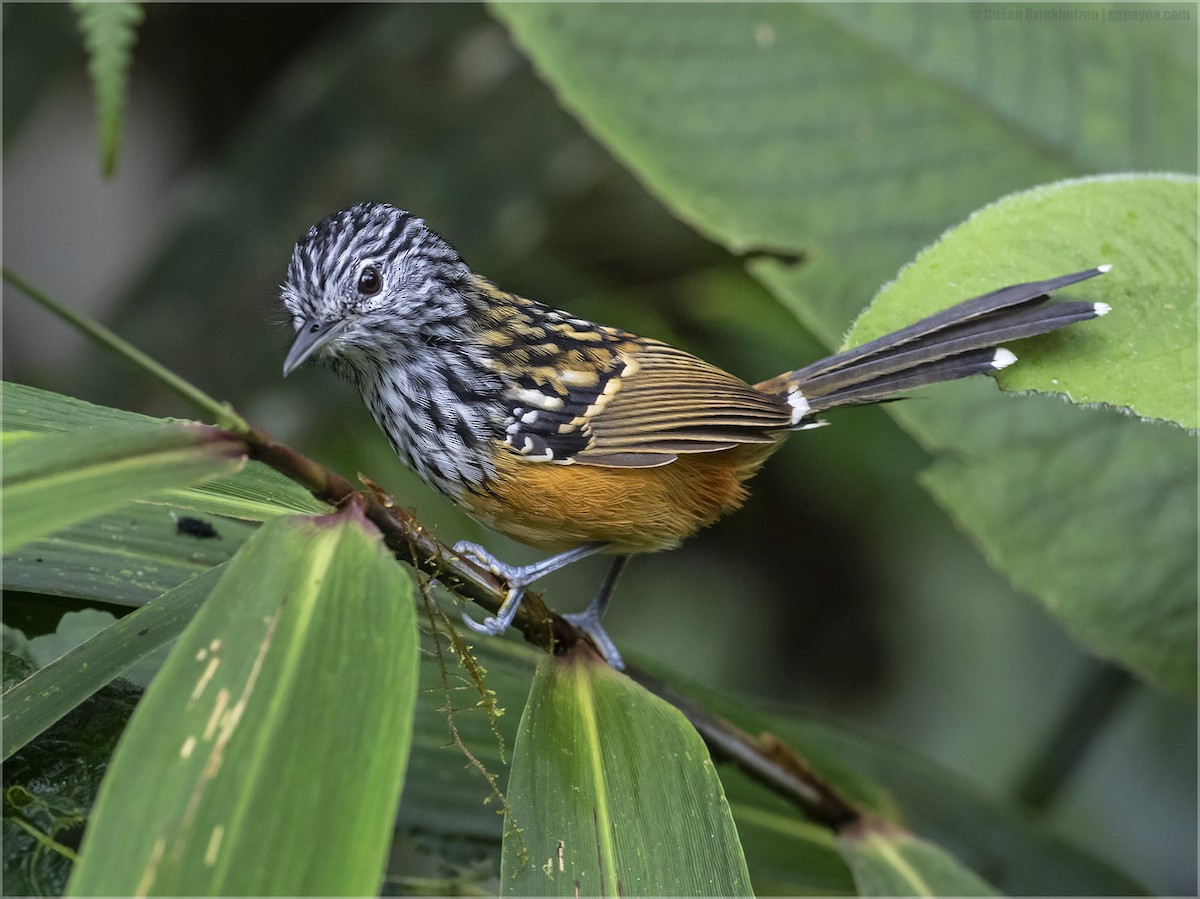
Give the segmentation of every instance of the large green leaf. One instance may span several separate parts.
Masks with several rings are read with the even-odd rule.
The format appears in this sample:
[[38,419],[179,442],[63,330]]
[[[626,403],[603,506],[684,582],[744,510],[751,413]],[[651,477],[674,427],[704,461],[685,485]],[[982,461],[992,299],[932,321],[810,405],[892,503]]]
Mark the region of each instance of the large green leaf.
[[1062,296],[1103,300],[1114,308],[1104,319],[1014,346],[1020,361],[998,376],[1004,389],[1063,393],[1077,403],[1104,403],[1132,410],[1137,415],[1197,428],[1197,180],[1193,177],[1129,176],[1090,178],[1057,183],[1008,196],[978,211],[917,256],[874,300],[855,325],[847,343],[858,344],[898,328],[954,302],[1008,284],[1080,270],[1105,262],[1114,265],[1110,273],[1060,292]]
[[505,836],[501,890],[508,895],[749,895],[751,887],[737,833],[718,778],[703,742],[680,712],[598,661],[577,654],[567,659],[545,658],[539,665],[514,748],[508,798],[522,832]]
[[68,891],[74,895],[184,894],[188,895],[375,894],[381,881],[410,744],[417,671],[417,638],[410,580],[385,549],[378,534],[354,508],[320,519],[279,519],[264,526],[243,547],[183,636],[131,719],[100,793]]
[[[978,384],[943,388],[934,403],[895,404],[894,414],[939,458],[921,480],[1012,582],[1041,599],[1090,650],[1118,662],[1159,685],[1189,696],[1196,693],[1197,497],[1195,436],[1175,427],[1138,422],[1113,410],[1072,408],[1044,397],[1004,403]],[[949,302],[951,288],[964,297],[1020,279],[1024,265],[1047,275],[1107,260],[1113,271],[1064,293],[1108,301],[1114,310],[1105,318],[1014,347],[1021,360],[1000,378],[1006,388],[1064,392],[1080,403],[1106,402],[1195,427],[1196,421],[1196,181],[1190,178],[1141,177],[1067,182],[1012,196],[987,207],[922,254],[880,293],[852,332],[850,343],[862,342]]]
[[1166,18],[1118,28],[1107,19],[1109,7],[1084,3],[1070,22],[1049,24],[1019,6],[1001,22],[966,4],[710,4],[692,6],[593,4],[493,4],[493,8],[570,109],[678,215],[735,252],[758,248],[803,256],[806,265],[793,274],[805,322],[832,343],[875,288],[945,228],[999,195],[1066,176],[1107,169],[1191,170],[1196,159],[1196,56],[1191,35]]
[[85,440],[74,434],[31,434],[14,440],[8,431],[4,445],[4,528],[3,547],[5,552],[76,522],[86,520],[136,498],[230,473],[245,464],[245,445],[240,441],[214,429],[177,424],[159,424],[89,431]]
[[[1087,648],[1122,664],[1153,683],[1186,695],[1196,695],[1197,495],[1195,437],[1169,425],[1137,425],[1117,412],[1072,408],[1049,398],[1025,398],[1016,410],[999,409],[973,384],[941,394],[938,401],[959,414],[955,424],[942,419],[922,431],[924,441],[944,453],[920,480],[978,542],[985,555],[1017,584],[1039,598]],[[924,408],[900,413],[922,417]]]

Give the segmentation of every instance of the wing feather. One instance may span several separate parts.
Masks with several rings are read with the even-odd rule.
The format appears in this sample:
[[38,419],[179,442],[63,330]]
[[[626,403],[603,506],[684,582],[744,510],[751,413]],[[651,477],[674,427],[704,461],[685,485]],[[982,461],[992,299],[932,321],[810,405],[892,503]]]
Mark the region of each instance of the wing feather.
[[681,454],[715,452],[740,445],[771,443],[775,433],[791,427],[791,410],[784,400],[767,395],[728,373],[669,345],[573,318],[510,294],[503,318],[495,321],[482,340],[494,349],[493,369],[506,377],[504,439],[511,448],[529,461],[628,467],[651,467],[672,463]]
[[647,341],[630,360],[620,386],[588,422],[592,438],[588,446],[573,458],[583,464],[632,464],[614,459],[645,456],[650,464],[658,456],[719,451],[743,444],[773,443],[773,434],[790,426],[790,407],[759,392],[735,376],[665,344]]

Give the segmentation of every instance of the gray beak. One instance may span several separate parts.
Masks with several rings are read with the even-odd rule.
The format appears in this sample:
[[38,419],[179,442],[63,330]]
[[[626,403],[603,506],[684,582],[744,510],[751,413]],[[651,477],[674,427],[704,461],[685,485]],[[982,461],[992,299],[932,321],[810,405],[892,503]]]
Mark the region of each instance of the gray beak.
[[293,371],[337,335],[345,325],[345,320],[324,321],[318,318],[311,318],[302,325],[283,363],[283,373],[285,377]]

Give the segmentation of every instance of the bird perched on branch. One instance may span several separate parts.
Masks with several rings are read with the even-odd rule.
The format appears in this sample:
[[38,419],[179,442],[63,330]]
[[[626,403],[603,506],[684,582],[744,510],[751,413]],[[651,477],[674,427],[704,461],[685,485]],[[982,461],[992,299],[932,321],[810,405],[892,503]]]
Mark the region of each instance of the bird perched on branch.
[[622,668],[621,658],[599,621],[629,555],[669,549],[743,504],[749,480],[789,433],[825,424],[817,415],[837,407],[876,402],[910,389],[1005,368],[1017,358],[1001,344],[1050,331],[1108,313],[1106,304],[1080,301],[1047,303],[1050,292],[1106,272],[1109,266],[1001,289],[954,306],[889,335],[754,385],[668,344],[582,319],[505,291],[471,271],[456,251],[419,218],[388,204],[364,203],[331,215],[308,230],[295,247],[281,295],[297,334],[283,365],[285,376],[315,354],[354,385],[399,457],[429,483],[483,524],[552,555],[532,565],[508,566],[474,543],[460,543],[454,548],[504,579],[509,590],[497,614],[478,623],[464,613],[465,623],[480,633],[500,635],[509,627],[528,584],[575,561],[599,552],[616,556],[600,591],[585,612],[564,616],[588,633],[611,665]]

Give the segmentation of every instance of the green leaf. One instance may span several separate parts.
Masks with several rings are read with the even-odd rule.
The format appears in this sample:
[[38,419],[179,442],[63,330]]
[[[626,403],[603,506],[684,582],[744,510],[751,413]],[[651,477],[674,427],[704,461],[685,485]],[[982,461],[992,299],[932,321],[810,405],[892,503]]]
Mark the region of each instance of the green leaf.
[[703,742],[679,711],[594,659],[576,656],[565,660],[546,658],[539,665],[517,737],[507,797],[522,833],[505,836],[501,891],[508,895],[749,895],[751,888],[737,833],[718,778]]
[[149,426],[90,431],[84,440],[73,434],[51,434],[7,444],[3,450],[4,552],[32,540],[154,492],[213,478],[239,469],[245,462],[245,448],[242,442],[211,428],[171,424],[157,424]]
[[987,896],[1000,894],[939,847],[892,826],[875,821],[875,826],[863,827],[840,837],[839,845],[853,873],[859,896]]
[[230,559],[256,526],[232,519],[208,517],[201,519],[213,527],[217,536],[203,540],[179,531],[178,519],[194,512],[137,501],[108,514],[67,527],[46,538],[25,545],[3,557],[5,587],[35,593],[97,600],[120,605],[139,607],[201,573]]
[[163,421],[143,414],[96,405],[79,399],[21,384],[6,381],[2,383],[4,414],[1,423],[5,431],[30,431],[42,433],[69,432],[87,428],[113,428],[124,425],[147,425]]
[[100,632],[14,686],[3,695],[3,749],[2,758],[6,759],[89,697],[147,655],[178,637],[212,590],[223,571],[219,566],[196,576]]
[[938,396],[939,414],[935,417],[922,407],[898,413],[940,458],[920,480],[978,544],[991,563],[1043,602],[1089,650],[1118,662],[1153,683],[1189,697],[1196,695],[1197,493],[1195,437],[1173,426],[1140,424],[1116,412],[1070,407],[1048,397],[1024,398],[1011,409],[989,401],[982,385],[965,385]]
[[[838,850],[837,837],[827,828],[802,819],[794,813],[772,809],[766,797],[759,795],[756,802],[739,802],[730,797],[730,804],[742,842],[751,879],[756,895],[814,895],[819,896],[856,895],[854,883]],[[722,782],[729,791],[728,769],[721,768]]]
[[182,637],[131,719],[103,785],[68,889],[71,895],[299,895],[376,894],[382,877],[409,750],[417,680],[417,636],[410,580],[384,547],[378,534],[353,507],[322,519],[281,519],[268,523],[245,544]]
[[[1048,399],[999,402],[978,384],[940,389],[935,403],[896,404],[891,411],[938,459],[921,481],[1012,582],[1040,599],[1084,645],[1158,685],[1190,697],[1196,690],[1197,498],[1195,437],[1179,429],[1132,420],[1109,409],[1074,409]],[[1114,310],[1105,318],[1015,346],[1020,361],[999,377],[1007,389],[1063,392],[1076,402],[1117,404],[1143,415],[1196,427],[1197,185],[1195,179],[1148,176],[1088,179],[1051,185],[1008,197],[980,211],[921,255],[882,291],[856,325],[848,342],[861,343],[949,303],[952,289],[960,299],[1020,280],[1112,261],[1113,271],[1062,294],[1107,301]]]
[[[193,487],[165,491],[148,500],[205,514],[221,515],[253,521],[263,521],[284,514],[329,512],[329,508],[293,481],[263,464],[252,460],[241,470],[230,476]],[[6,381],[3,385],[4,431],[73,432],[83,428],[110,428],[127,425],[148,425],[162,420],[132,412],[100,406],[70,397]]]
[[1104,262],[1114,265],[1111,273],[1058,292],[1057,296],[1106,301],[1114,310],[1105,318],[1012,346],[1021,360],[998,376],[1004,389],[1063,393],[1077,403],[1103,403],[1126,408],[1145,418],[1170,420],[1192,429],[1200,426],[1197,416],[1197,179],[1153,175],[1091,178],[1055,183],[1012,195],[984,207],[924,251],[875,297],[848,337],[849,346],[868,341],[955,302],[1009,284],[1085,269]]
[[1191,36],[1168,20],[1118,28],[1105,18],[1110,7],[1084,3],[1071,9],[1085,14],[1055,28],[1031,16],[994,23],[970,16],[962,4],[708,4],[684,8],[674,5],[502,3],[491,6],[567,107],[670,208],[695,228],[736,252],[757,249],[803,256],[802,267],[763,261],[754,270],[788,270],[804,323],[833,344],[872,290],[952,223],[998,196],[1035,184],[1102,169],[1192,170],[1196,157],[1196,56]]
[[114,171],[124,117],[128,73],[132,63],[132,48],[136,40],[136,29],[144,17],[141,6],[135,3],[117,2],[73,2],[89,57],[89,68],[96,96],[103,175],[110,177]]

